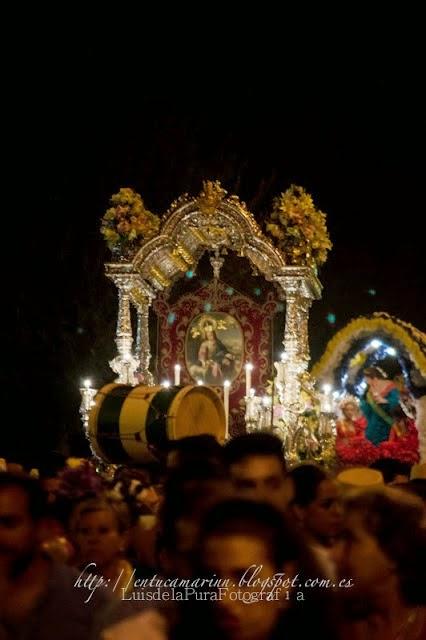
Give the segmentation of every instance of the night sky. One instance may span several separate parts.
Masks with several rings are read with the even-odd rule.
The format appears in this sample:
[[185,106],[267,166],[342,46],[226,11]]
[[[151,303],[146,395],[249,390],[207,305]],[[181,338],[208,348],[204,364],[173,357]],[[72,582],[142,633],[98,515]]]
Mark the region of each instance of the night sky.
[[[274,197],[293,183],[304,186],[327,216],[334,248],[319,276],[324,286],[323,299],[312,306],[310,327],[312,360],[318,359],[332,335],[354,317],[384,310],[426,331],[425,270],[425,235],[419,232],[419,219],[425,216],[424,195],[425,104],[419,71],[396,51],[343,62],[336,55],[321,61],[315,56],[305,66],[295,65],[276,49],[273,64],[266,56],[262,63],[237,53],[225,67],[215,67],[213,59],[205,70],[191,71],[188,58],[158,64],[135,48],[130,53],[118,48],[55,40],[31,52],[19,74],[19,97],[14,98],[19,114],[9,120],[15,144],[12,169],[20,181],[16,211],[9,222],[21,229],[19,247],[25,276],[16,277],[16,324],[18,332],[18,358],[3,402],[11,403],[10,388],[16,395],[16,420],[3,429],[0,455],[35,458],[54,448],[80,453],[86,451],[78,414],[80,380],[90,375],[98,386],[113,378],[106,361],[114,355],[116,298],[113,285],[103,276],[103,263],[110,258],[99,232],[100,220],[112,194],[129,185],[141,193],[147,206],[158,215],[165,211],[173,199],[184,192],[198,194],[203,178],[219,179],[228,191],[241,196],[261,224]],[[326,319],[330,313],[337,318],[333,326]]]

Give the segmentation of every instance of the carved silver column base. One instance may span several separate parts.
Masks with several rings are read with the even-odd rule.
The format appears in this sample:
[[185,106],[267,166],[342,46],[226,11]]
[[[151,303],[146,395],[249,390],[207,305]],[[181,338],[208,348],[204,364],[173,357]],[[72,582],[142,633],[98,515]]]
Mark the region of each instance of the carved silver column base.
[[89,437],[88,425],[90,412],[95,403],[94,398],[98,391],[98,390],[89,386],[85,386],[80,389],[80,394],[82,399],[79,411],[83,425],[85,436],[89,443],[90,448],[94,457],[99,458],[91,445],[91,441]]
[[137,373],[138,383],[147,386],[156,386],[156,383],[152,374],[149,370],[146,370],[142,372]]
[[136,373],[139,366],[139,360],[130,354],[124,356],[120,354],[118,356],[109,362],[111,369],[119,375],[115,380],[116,383],[126,384],[134,386],[139,383]]

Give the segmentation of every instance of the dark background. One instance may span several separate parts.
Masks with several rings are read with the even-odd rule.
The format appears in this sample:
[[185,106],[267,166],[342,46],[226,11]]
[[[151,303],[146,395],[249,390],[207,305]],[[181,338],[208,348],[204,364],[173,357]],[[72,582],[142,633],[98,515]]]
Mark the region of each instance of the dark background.
[[[86,451],[79,420],[79,383],[89,375],[97,386],[113,378],[106,361],[114,355],[116,300],[114,286],[103,276],[103,263],[110,258],[98,230],[110,196],[126,185],[141,193],[148,208],[160,215],[181,192],[199,193],[203,178],[220,179],[227,190],[240,196],[262,224],[274,197],[293,183],[304,186],[313,196],[317,206],[328,214],[328,224],[334,247],[319,277],[324,285],[323,298],[312,306],[310,325],[312,360],[318,359],[332,335],[354,317],[383,310],[426,330],[425,235],[420,229],[425,212],[424,197],[425,102],[423,97],[424,71],[417,50],[399,47],[390,36],[372,48],[360,40],[343,55],[342,41],[324,57],[315,47],[304,62],[281,47],[279,40],[271,52],[249,38],[242,48],[224,52],[219,63],[213,53],[205,64],[199,58],[213,43],[199,38],[179,57],[173,47],[160,57],[166,37],[163,33],[153,48],[142,40],[130,48],[123,36],[101,43],[76,33],[73,38],[40,39],[27,53],[12,79],[11,117],[3,122],[13,141],[9,164],[20,183],[9,223],[19,235],[19,253],[22,272],[14,284],[18,348],[6,376],[4,404],[13,406],[13,417],[3,423],[0,452],[12,458],[37,458],[53,448],[71,449],[75,454]],[[9,342],[10,316],[6,313],[3,340]],[[375,43],[375,34],[369,33],[368,44]]]

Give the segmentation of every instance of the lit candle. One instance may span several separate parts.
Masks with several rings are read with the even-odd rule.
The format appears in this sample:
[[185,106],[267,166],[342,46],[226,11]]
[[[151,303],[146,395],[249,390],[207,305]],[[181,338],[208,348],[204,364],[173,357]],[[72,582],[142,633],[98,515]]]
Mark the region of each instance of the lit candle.
[[179,364],[175,364],[174,369],[174,384],[175,386],[179,386],[180,384],[180,374],[181,368]]
[[224,384],[224,397],[225,419],[225,440],[227,440],[229,436],[229,401],[230,385],[230,381],[225,379]]
[[246,374],[246,397],[249,397],[250,393],[251,385],[251,373],[253,369],[253,365],[251,363],[247,363],[245,366]]
[[322,405],[321,407],[322,411],[326,413],[330,413],[332,409],[331,400],[330,395],[332,391],[332,388],[331,384],[327,383],[325,385],[324,383],[322,390],[323,390]]
[[169,388],[170,386],[170,382],[169,380],[165,380],[160,384],[165,388]]

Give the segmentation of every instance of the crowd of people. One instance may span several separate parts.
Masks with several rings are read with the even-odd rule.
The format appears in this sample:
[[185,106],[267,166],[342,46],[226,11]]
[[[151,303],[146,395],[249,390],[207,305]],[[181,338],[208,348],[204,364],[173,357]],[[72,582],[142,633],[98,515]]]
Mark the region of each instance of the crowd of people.
[[5,463],[0,474],[0,640],[102,640],[177,640],[197,637],[232,640],[260,640],[305,638],[363,640],[421,640],[426,637],[426,483],[424,467],[404,468],[390,459],[368,468],[348,469],[331,474],[319,466],[307,463],[287,470],[282,441],[266,431],[235,437],[222,446],[211,436],[194,436],[169,443],[169,448],[153,465],[117,467],[103,465],[97,460],[61,460],[36,472]]

